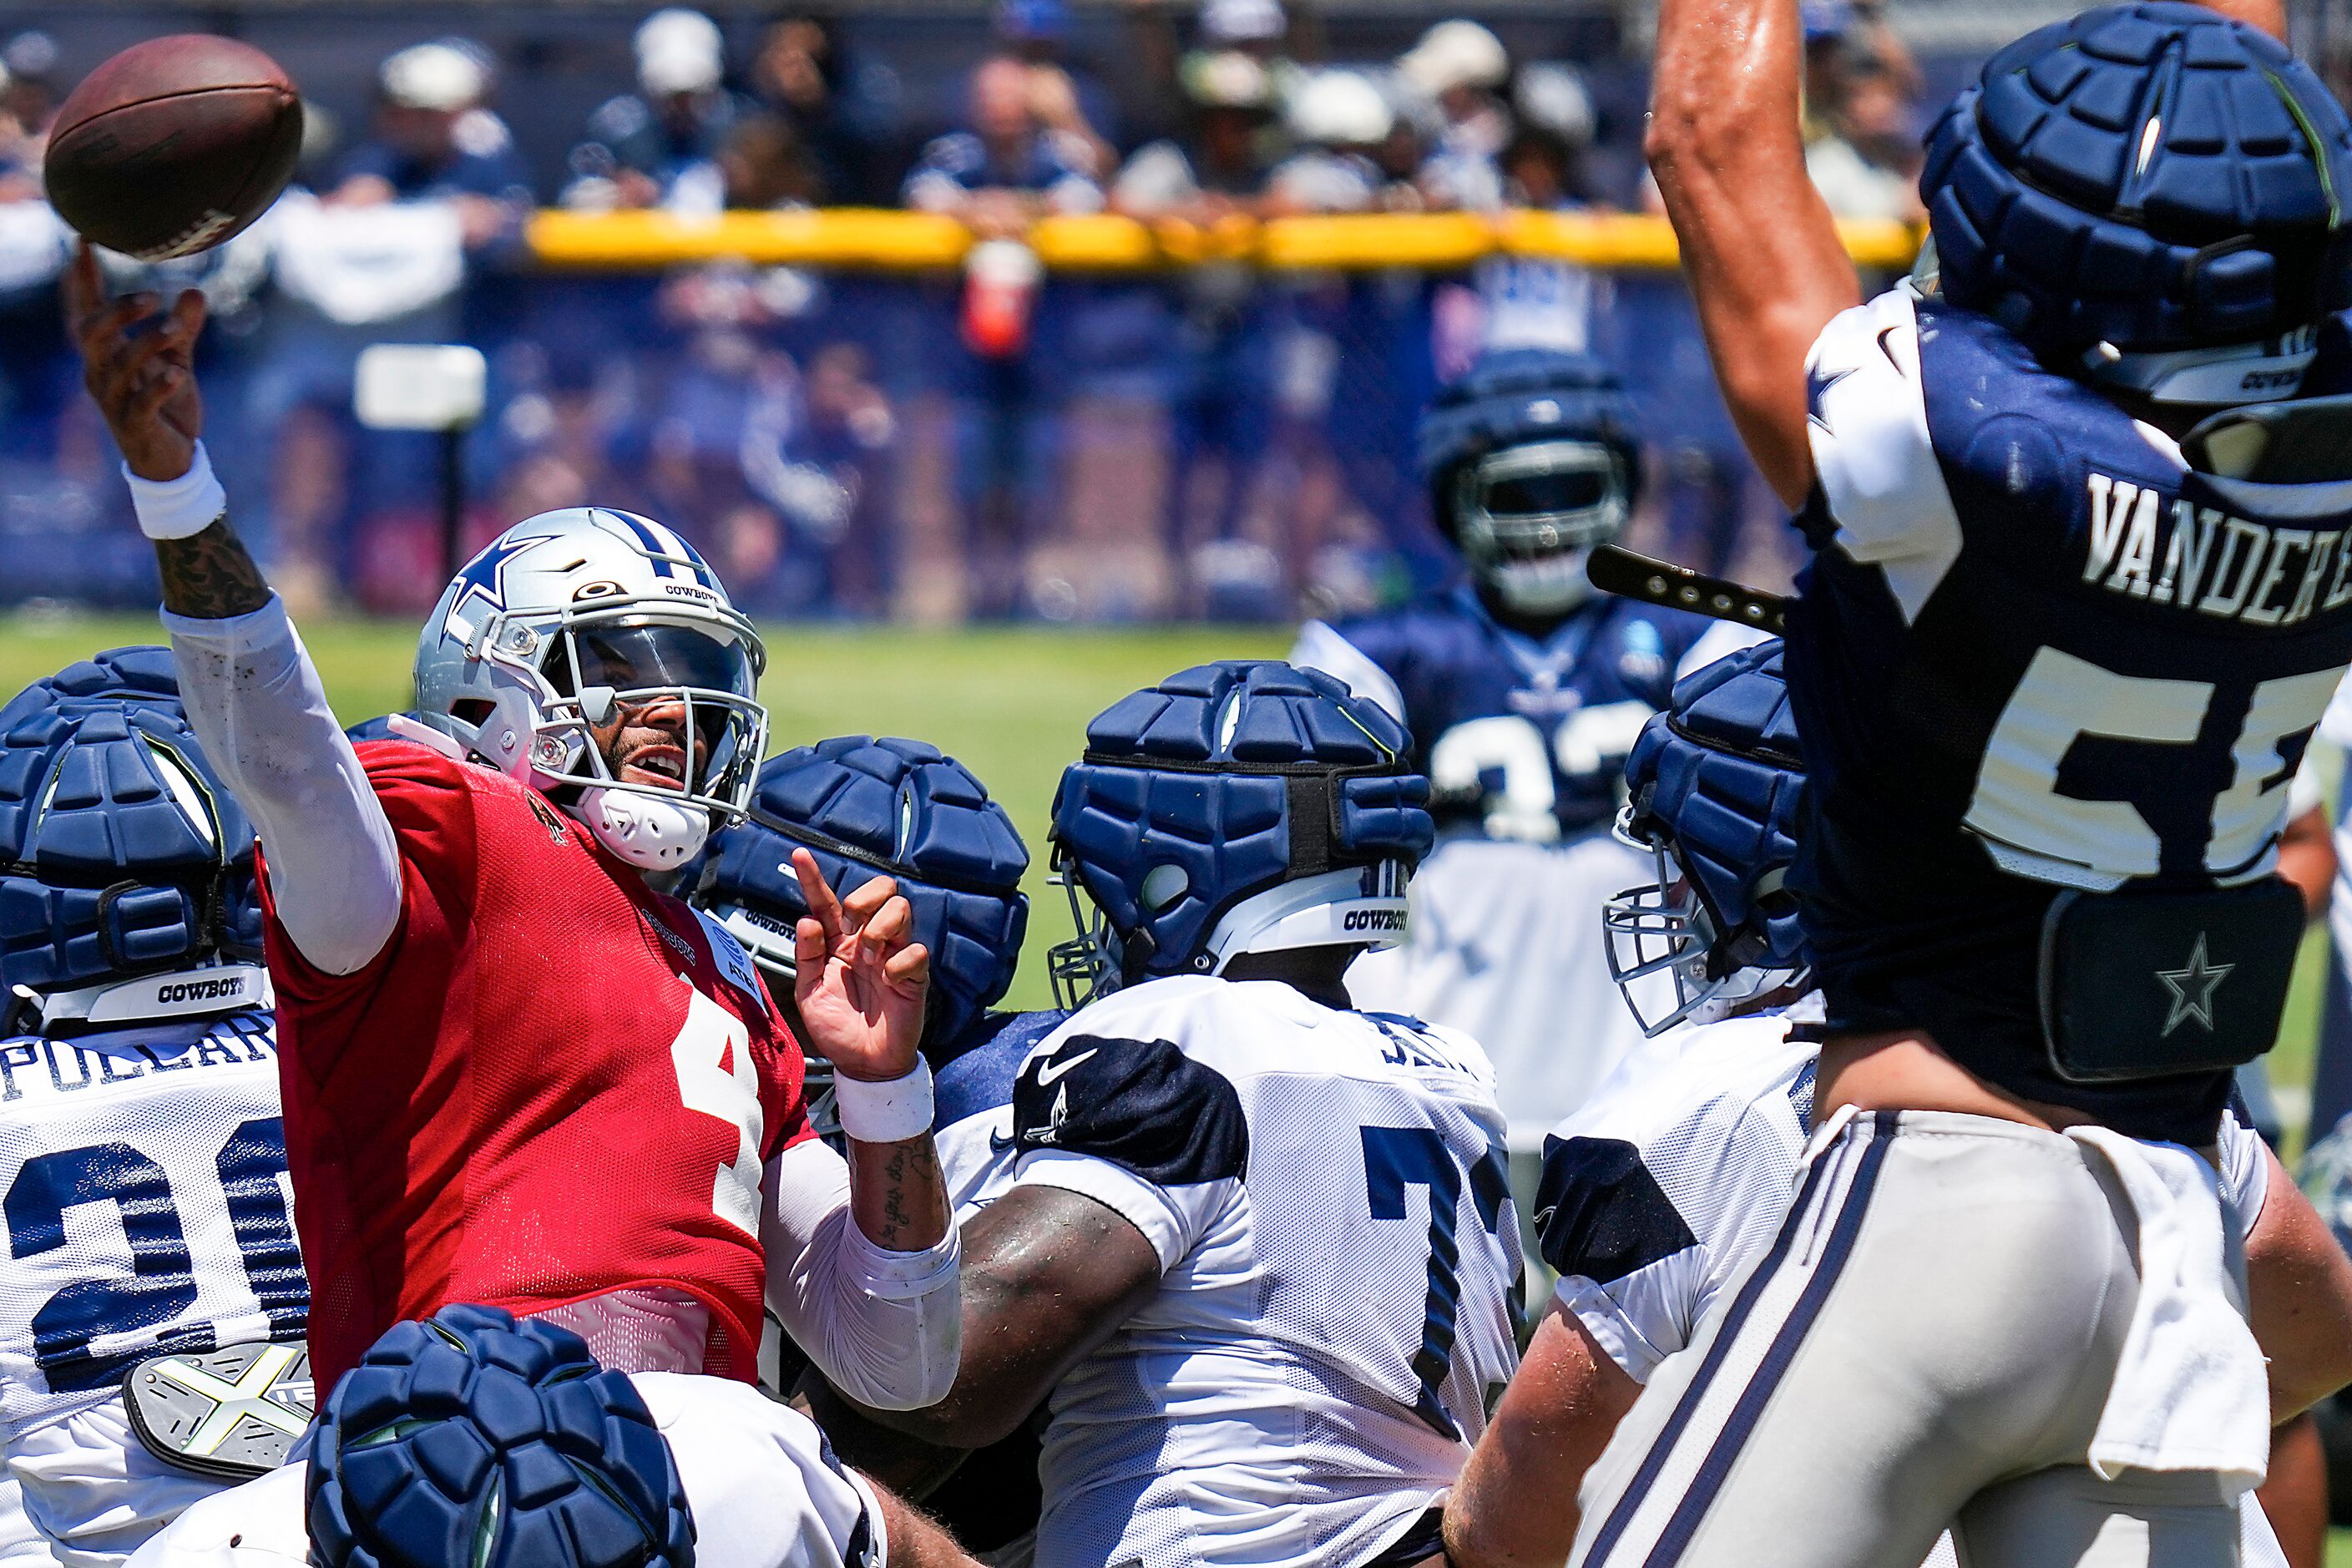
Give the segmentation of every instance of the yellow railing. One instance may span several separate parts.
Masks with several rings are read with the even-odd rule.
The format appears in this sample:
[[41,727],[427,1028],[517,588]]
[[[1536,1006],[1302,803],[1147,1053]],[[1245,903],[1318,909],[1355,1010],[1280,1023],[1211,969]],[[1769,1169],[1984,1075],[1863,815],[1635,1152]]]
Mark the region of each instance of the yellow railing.
[[[1223,260],[1289,269],[1459,268],[1495,254],[1563,259],[1615,268],[1671,269],[1678,260],[1675,238],[1664,219],[1645,216],[1515,211],[1499,214],[1373,215],[1228,220],[1206,228],[1178,222],[1150,224],[1113,215],[1048,217],[1034,226],[1027,238],[1049,268],[1080,271],[1137,271]],[[844,208],[779,212],[730,212],[698,218],[657,212],[596,214],[543,211],[531,219],[528,237],[538,259],[551,267],[636,270],[716,259],[858,269],[926,269],[955,267],[973,241],[960,222],[938,215],[879,209]],[[1859,264],[1874,268],[1907,268],[1917,249],[1918,235],[1909,226],[1885,220],[1840,225],[1847,247]]]

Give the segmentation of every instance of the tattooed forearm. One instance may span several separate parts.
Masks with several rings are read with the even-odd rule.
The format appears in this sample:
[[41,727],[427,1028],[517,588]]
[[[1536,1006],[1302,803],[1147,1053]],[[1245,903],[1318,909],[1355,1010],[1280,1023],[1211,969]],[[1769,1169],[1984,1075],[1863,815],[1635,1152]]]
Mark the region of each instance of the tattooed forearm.
[[156,541],[164,608],[175,614],[200,619],[225,619],[258,610],[268,603],[271,591],[247,549],[224,516],[198,533],[184,539]]
[[918,1251],[934,1245],[947,1234],[950,1215],[934,1146],[928,1136],[898,1143],[876,1145],[852,1142],[853,1205],[859,1227],[875,1245],[892,1251]]

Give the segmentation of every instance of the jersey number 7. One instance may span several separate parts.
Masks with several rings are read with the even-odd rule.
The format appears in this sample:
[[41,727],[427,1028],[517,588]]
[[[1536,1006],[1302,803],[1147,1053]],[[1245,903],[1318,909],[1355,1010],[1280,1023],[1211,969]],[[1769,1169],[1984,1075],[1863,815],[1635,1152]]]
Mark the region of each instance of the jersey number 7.
[[[1423,1421],[1442,1435],[1459,1441],[1463,1434],[1442,1403],[1441,1391],[1450,1371],[1457,1329],[1459,1248],[1456,1228],[1464,1171],[1437,1130],[1423,1127],[1367,1127],[1360,1129],[1370,1213],[1375,1220],[1406,1220],[1405,1188],[1416,1185],[1426,1188],[1429,1217],[1427,1289],[1421,1343],[1409,1363],[1417,1382],[1413,1408]],[[1507,1175],[1501,1155],[1489,1147],[1469,1169],[1469,1182],[1477,1215],[1488,1235],[1499,1236],[1507,1208]]]

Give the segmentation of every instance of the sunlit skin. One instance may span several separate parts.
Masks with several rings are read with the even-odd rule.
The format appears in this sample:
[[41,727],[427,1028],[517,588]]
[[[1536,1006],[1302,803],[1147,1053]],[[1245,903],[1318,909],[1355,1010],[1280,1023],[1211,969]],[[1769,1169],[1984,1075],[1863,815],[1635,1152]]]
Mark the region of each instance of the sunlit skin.
[[[588,727],[612,776],[622,783],[682,791],[688,773],[687,705],[682,700],[672,698],[642,704],[618,706],[613,719],[605,724]],[[709,744],[698,734],[692,740],[691,775],[699,782],[709,759]]]

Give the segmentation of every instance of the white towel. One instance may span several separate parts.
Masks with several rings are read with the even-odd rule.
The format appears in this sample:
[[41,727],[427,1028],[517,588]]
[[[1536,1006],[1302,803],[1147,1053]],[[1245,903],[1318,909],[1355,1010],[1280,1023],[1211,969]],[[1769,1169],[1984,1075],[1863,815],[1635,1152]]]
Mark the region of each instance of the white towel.
[[2133,1140],[2102,1126],[2069,1128],[2068,1135],[2107,1163],[2134,1207],[2138,1228],[2139,1292],[2113,1382],[2087,1456],[2093,1470],[2108,1479],[2126,1468],[2214,1471],[2231,1499],[2263,1480],[2271,1433],[2265,1363],[2247,1322],[2240,1267],[2231,1257],[2215,1171],[2191,1151],[2179,1145]]

